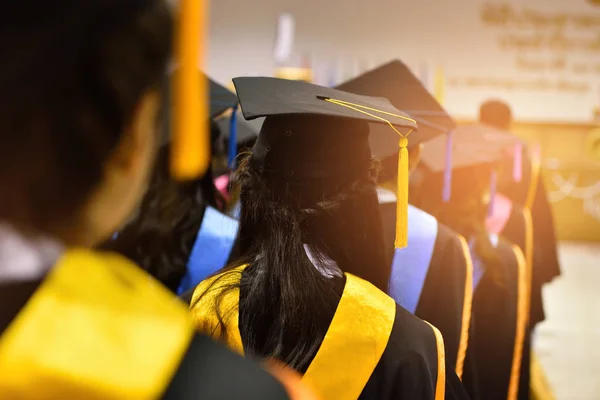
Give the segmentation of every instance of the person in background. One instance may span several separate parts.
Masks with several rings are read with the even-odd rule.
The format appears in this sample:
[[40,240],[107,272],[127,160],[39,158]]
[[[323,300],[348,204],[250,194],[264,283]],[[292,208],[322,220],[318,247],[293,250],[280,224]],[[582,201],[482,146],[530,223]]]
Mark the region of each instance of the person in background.
[[133,264],[118,255],[91,250],[123,225],[135,208],[148,182],[158,140],[156,121],[160,102],[160,85],[170,54],[173,24],[170,10],[163,0],[99,0],[56,2],[25,0],[7,3],[0,18],[0,50],[6,57],[0,76],[0,190],[0,356],[0,399],[152,399],[267,399],[312,398],[289,371],[270,366],[279,380],[256,365],[222,348],[210,339],[196,333],[188,311],[159,284]]
[[[394,249],[397,201],[398,159],[397,134],[384,126],[372,129],[369,139],[373,155],[381,163],[378,190],[386,249],[392,269],[389,292],[396,302],[420,318],[431,323],[439,329],[444,337],[447,359],[455,366],[457,374],[461,378],[467,349],[471,312],[472,287],[471,280],[471,261],[466,242],[448,227],[439,223],[434,217],[411,205],[408,211],[408,247],[401,249]],[[411,117],[416,118],[419,125],[419,134],[409,140],[409,169],[412,174],[419,163],[423,143],[436,137],[443,136],[456,127],[455,122],[404,63],[399,60],[392,60],[339,85],[338,89],[358,94],[388,98],[396,108],[410,110]]]
[[[229,148],[228,139],[234,135],[237,142],[236,153],[253,141],[257,134],[253,132],[245,121],[236,122],[223,114],[237,106],[237,96],[209,78],[210,98],[211,153],[214,165],[200,178],[192,181],[180,182],[172,178],[169,171],[171,151],[169,125],[165,127],[165,143],[160,149],[150,184],[143,198],[138,212],[103,248],[119,252],[135,262],[172,291],[180,295],[196,286],[204,278],[225,264],[229,258],[237,229],[236,222],[226,215],[229,205],[227,192],[223,193],[216,187],[213,170],[221,169],[219,160],[226,159],[228,155],[222,148]],[[165,102],[163,109],[164,120],[169,120],[169,103]],[[236,134],[232,135],[232,123],[236,123]]]
[[445,361],[445,350],[440,332],[408,312],[386,295],[390,276],[390,264],[385,250],[377,192],[377,175],[369,144],[369,123],[377,123],[402,133],[416,129],[414,121],[393,107],[385,99],[360,96],[301,82],[269,78],[235,78],[234,82],[242,111],[247,119],[266,117],[252,152],[241,160],[236,180],[240,183],[241,211],[239,237],[240,258],[199,285],[192,296],[191,310],[202,330],[225,342],[233,349],[250,357],[275,357],[302,374],[303,381],[325,399],[463,399],[467,396],[452,366]]
[[[557,249],[557,242],[552,211],[540,171],[540,161],[538,156],[523,146],[514,150],[521,153],[506,158],[504,171],[508,172],[500,179],[499,190],[501,196],[497,196],[495,210],[509,209],[510,213],[502,225],[501,234],[522,247],[530,264],[530,312],[528,332],[524,346],[523,361],[524,365],[530,365],[532,336],[536,325],[545,319],[542,292],[543,285],[550,282],[561,273]],[[500,129],[508,134],[512,128],[513,122],[512,111],[509,105],[499,100],[489,100],[480,105],[479,122]],[[520,381],[519,400],[530,399],[530,368],[523,368]],[[517,174],[518,178],[513,177],[513,166],[516,157],[520,158],[520,170]],[[501,201],[511,204],[507,207],[502,207]]]
[[160,148],[150,183],[144,195],[139,208],[134,217],[109,241],[102,248],[120,253],[136,263],[174,293],[178,293],[182,280],[187,273],[189,259],[208,206],[217,211],[224,209],[226,202],[215,187],[210,170],[201,178],[196,180],[180,182],[172,178],[169,171],[171,146],[167,144]]
[[445,138],[435,139],[425,144],[422,154],[422,162],[418,170],[420,177],[412,192],[414,196],[412,202],[460,234],[468,240],[473,266],[473,293],[471,331],[463,380],[466,387],[476,390],[470,393],[472,399],[503,399],[516,400],[521,363],[521,352],[526,326],[525,260],[520,249],[506,239],[487,232],[485,223],[493,190],[492,177],[507,148],[514,143],[513,139],[507,138],[492,128],[474,125],[456,128],[452,134],[452,173],[450,197],[445,202],[441,195],[444,179],[446,142]]
[[[499,181],[498,191],[508,197],[512,202],[530,209],[532,218],[534,237],[534,259],[532,283],[531,323],[534,325],[544,320],[544,314],[541,293],[541,287],[560,274],[560,266],[557,251],[557,243],[552,212],[548,201],[547,194],[540,172],[539,160],[523,147],[523,158],[522,179],[513,180],[509,173],[504,174],[504,178]],[[482,104],[480,108],[479,119],[481,123],[510,132],[513,122],[512,112],[508,104],[497,100],[491,100]],[[512,171],[513,160],[509,158],[505,171]]]

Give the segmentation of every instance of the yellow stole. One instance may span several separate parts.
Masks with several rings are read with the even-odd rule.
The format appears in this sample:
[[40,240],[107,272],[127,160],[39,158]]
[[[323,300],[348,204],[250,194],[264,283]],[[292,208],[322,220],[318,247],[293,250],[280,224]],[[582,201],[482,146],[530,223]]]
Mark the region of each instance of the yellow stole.
[[[346,284],[335,314],[317,354],[303,377],[303,382],[313,389],[323,399],[354,400],[359,397],[378,363],[387,345],[395,321],[396,307],[394,300],[367,282],[350,274],[346,274]],[[239,312],[239,289],[235,288],[224,292],[219,301],[218,295],[226,285],[238,285],[245,266],[241,266],[203,281],[195,290],[192,301],[192,313],[202,330],[225,342],[232,349],[243,355],[243,346],[238,326]],[[433,327],[438,347],[438,359],[443,362],[443,344],[438,331]],[[438,366],[438,380],[436,388],[443,388],[445,381],[445,371]],[[215,310],[217,306],[227,330],[224,337]],[[441,393],[443,400],[443,389]]]
[[456,372],[461,381],[464,369],[464,364],[468,347],[470,323],[471,323],[473,292],[473,265],[467,241],[461,235],[457,235],[459,239],[465,262],[466,271],[465,272],[465,281],[463,302],[461,328],[461,334],[458,351],[456,365]]
[[97,253],[86,250],[69,250],[61,258],[44,282],[0,338],[0,398],[13,399],[144,399],[159,398],[170,382],[186,350],[193,333],[193,323],[183,305],[158,283],[133,264],[118,255]]
[[529,298],[530,296],[528,292],[529,286],[527,282],[527,277],[528,271],[527,262],[520,248],[516,245],[512,245],[512,249],[518,266],[518,279],[517,316],[515,336],[515,342],[514,346],[507,400],[516,400],[518,396],[518,391],[519,385],[523,346],[524,339],[529,318]]

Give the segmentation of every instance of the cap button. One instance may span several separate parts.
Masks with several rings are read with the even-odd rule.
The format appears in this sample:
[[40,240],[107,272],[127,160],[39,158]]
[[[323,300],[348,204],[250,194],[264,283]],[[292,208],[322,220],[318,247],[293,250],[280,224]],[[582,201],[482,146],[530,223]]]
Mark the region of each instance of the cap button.
[[408,145],[408,139],[404,137],[402,137],[401,139],[400,137],[399,144],[400,148],[406,148]]

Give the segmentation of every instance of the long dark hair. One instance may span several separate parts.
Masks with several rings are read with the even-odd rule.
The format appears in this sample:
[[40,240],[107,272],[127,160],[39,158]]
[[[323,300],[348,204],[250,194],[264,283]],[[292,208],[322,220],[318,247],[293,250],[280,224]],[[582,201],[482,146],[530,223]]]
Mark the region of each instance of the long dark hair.
[[175,293],[186,271],[188,260],[202,222],[207,205],[221,210],[224,206],[224,200],[214,185],[212,173],[208,171],[201,179],[188,182],[179,182],[171,178],[169,170],[169,161],[170,145],[166,144],[160,149],[151,182],[142,200],[141,205],[137,213],[116,236],[116,238],[104,244],[103,249],[116,251],[131,259]]
[[65,237],[73,234],[72,229],[79,221],[81,211],[92,192],[103,178],[106,161],[119,143],[136,110],[143,95],[154,87],[158,87],[170,54],[172,31],[171,15],[164,1],[95,1],[78,1],[62,8],[51,2],[37,1],[12,2],[4,8],[0,23],[1,28],[0,53],[5,55],[0,72],[0,187],[3,194],[0,198],[0,220],[7,222],[24,234],[59,236]]
[[[240,284],[239,325],[246,353],[260,357],[274,357],[303,372],[314,356],[326,332],[340,297],[343,280],[328,277],[316,268],[308,257],[304,245],[308,247],[317,266],[335,276],[341,271],[351,273],[371,282],[386,292],[391,268],[386,261],[382,227],[376,190],[377,168],[375,164],[361,174],[336,179],[295,182],[266,178],[251,167],[247,155],[241,162],[235,178],[240,187],[241,213],[238,246],[240,257],[232,266],[248,264]],[[334,261],[338,268],[331,268],[330,261]]]

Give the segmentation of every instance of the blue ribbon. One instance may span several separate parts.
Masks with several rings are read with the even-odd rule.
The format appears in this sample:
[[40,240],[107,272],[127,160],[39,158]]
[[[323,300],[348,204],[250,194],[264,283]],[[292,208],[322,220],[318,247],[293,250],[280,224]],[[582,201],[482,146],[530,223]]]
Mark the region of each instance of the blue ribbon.
[[228,148],[228,167],[232,170],[236,168],[235,162],[237,155],[237,105],[233,108],[230,120],[230,130]]
[[395,251],[390,280],[390,296],[405,309],[414,314],[418,305],[432,258],[438,231],[438,222],[434,217],[415,207],[409,205],[408,214],[408,238],[409,246]]

